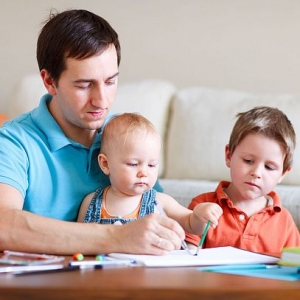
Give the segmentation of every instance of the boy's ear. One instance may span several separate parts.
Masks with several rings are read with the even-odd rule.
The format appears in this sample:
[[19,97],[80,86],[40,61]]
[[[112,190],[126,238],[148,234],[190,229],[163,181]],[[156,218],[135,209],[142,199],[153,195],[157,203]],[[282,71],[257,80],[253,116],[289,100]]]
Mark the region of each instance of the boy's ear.
[[102,153],[98,155],[98,162],[99,166],[104,173],[104,174],[108,175],[110,174],[109,169],[108,160],[106,155]]
[[56,87],[54,82],[50,74],[47,70],[44,69],[40,71],[40,74],[43,81],[44,85],[47,90],[49,94],[53,96],[56,95]]
[[278,181],[278,184],[281,183],[281,182],[285,177],[287,174],[287,173],[291,171],[292,167],[291,166],[289,167],[288,168],[282,175]]
[[225,147],[225,158],[226,166],[230,168],[231,156],[230,149],[229,151],[229,146],[228,143]]

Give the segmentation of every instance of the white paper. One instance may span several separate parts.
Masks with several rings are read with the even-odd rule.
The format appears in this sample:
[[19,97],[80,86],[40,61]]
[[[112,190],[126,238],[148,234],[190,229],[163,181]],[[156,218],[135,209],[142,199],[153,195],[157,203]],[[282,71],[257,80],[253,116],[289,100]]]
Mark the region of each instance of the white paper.
[[56,270],[61,269],[65,266],[62,264],[55,264],[51,265],[32,265],[20,266],[16,266],[0,267],[0,274],[4,273],[8,273],[27,272],[37,271]]
[[189,254],[184,250],[176,250],[171,252],[167,255],[162,256],[148,255],[138,255],[119,253],[112,253],[108,255],[111,257],[121,259],[130,259],[141,265],[148,267],[169,267],[192,266],[224,265],[229,264],[241,264],[268,263],[270,264],[279,262],[279,258],[271,256],[256,253],[228,246],[224,247],[210,248],[200,249],[197,256]]

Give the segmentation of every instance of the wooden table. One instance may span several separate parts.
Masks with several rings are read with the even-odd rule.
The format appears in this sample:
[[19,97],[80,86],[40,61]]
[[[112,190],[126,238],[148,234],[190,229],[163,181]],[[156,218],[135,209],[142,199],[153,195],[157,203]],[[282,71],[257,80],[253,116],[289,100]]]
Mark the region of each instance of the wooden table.
[[81,300],[92,299],[161,299],[165,300],[169,299],[176,300],[195,299],[199,300],[206,299],[228,299],[232,300],[239,299],[261,299],[265,300],[274,299],[300,299],[300,281],[293,282],[222,274],[198,271],[197,268],[141,268],[121,267],[123,268],[88,270],[81,270],[59,273],[19,276],[0,275],[0,299],[26,299],[31,300],[40,299],[44,300],[53,299],[77,299]]

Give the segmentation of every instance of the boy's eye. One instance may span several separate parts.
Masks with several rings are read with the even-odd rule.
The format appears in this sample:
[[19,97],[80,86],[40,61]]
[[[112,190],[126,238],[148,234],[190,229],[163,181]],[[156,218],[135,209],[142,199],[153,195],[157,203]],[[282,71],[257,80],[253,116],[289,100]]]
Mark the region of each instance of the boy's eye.
[[267,170],[271,170],[272,171],[276,169],[275,167],[267,165],[265,165],[265,167]]
[[251,159],[244,159],[244,162],[250,164],[253,162]]

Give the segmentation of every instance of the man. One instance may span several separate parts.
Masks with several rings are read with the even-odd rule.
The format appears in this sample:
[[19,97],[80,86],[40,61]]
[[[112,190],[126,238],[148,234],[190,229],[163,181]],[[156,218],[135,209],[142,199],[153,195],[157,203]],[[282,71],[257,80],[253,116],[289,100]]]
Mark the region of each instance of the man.
[[97,161],[101,137],[101,129],[109,115],[109,111],[116,94],[121,54],[118,36],[111,26],[103,18],[84,10],[72,10],[52,15],[40,32],[37,45],[37,56],[41,77],[48,92],[41,100],[39,107],[5,124],[0,131],[0,248],[21,251],[60,254],[72,254],[78,252],[89,254],[117,252],[146,253],[160,255],[179,248],[184,236],[183,230],[178,223],[164,216],[153,214],[134,222],[121,226],[76,223],[78,210],[84,196],[99,187],[99,183],[106,186],[110,180],[100,170]]

